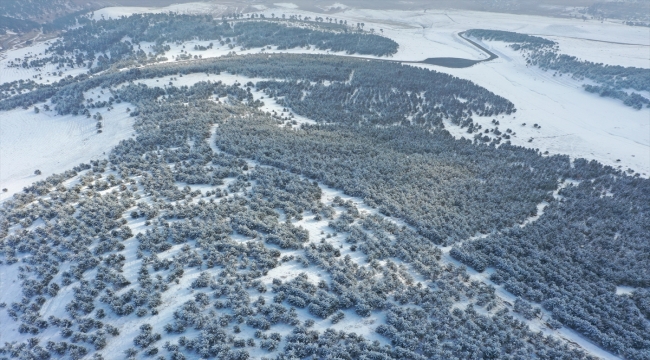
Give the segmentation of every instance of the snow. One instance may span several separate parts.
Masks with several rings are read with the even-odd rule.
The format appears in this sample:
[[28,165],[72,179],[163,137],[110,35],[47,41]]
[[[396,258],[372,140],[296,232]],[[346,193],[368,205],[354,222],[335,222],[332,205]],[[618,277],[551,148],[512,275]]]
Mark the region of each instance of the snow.
[[[108,152],[123,139],[131,136],[133,120],[126,112],[127,103],[114,104],[114,110],[99,109],[104,119],[102,133],[97,133],[96,120],[84,116],[64,115],[55,115],[55,111],[44,111],[41,104],[37,104],[41,110],[37,115],[31,106],[28,110],[16,109],[2,113],[0,124],[0,187],[7,188],[8,192],[0,192],[0,200],[6,199],[23,188],[36,181],[43,180],[50,175],[66,171],[83,162],[87,164],[89,160],[105,158]],[[36,169],[41,170],[41,175],[33,174]]]
[[[345,11],[337,14],[338,20],[347,20],[348,24],[365,23],[364,30],[375,29],[375,33],[391,38],[401,45],[393,59],[409,61],[417,61],[432,57],[457,57],[473,59],[488,57],[456,35],[459,32],[475,28],[483,28],[512,31],[551,37],[586,39],[637,44],[642,46],[631,47],[625,51],[609,54],[607,63],[624,65],[628,66],[629,58],[639,59],[648,58],[650,39],[643,28],[633,27],[611,22],[582,21],[577,19],[555,18],[537,16],[493,13],[459,10],[443,10],[413,11],[358,9],[345,6]],[[286,11],[287,16],[300,14],[315,17],[321,14],[296,9]],[[585,50],[591,42],[596,49],[605,43],[583,41]],[[275,10],[271,8],[264,11],[265,15],[269,15]],[[564,49],[560,41],[560,50]],[[613,49],[620,49],[611,44]],[[650,66],[646,60],[646,68]],[[331,6],[343,5],[338,3]],[[573,42],[566,45],[572,46]]]
[[331,5],[325,6],[320,6],[318,7],[326,11],[343,11],[349,8],[347,5],[340,3],[339,4],[338,2]]
[[[650,176],[650,117],[647,109],[635,110],[622,104],[619,100],[601,97],[582,90],[581,83],[566,76],[559,77],[534,67],[526,66],[524,57],[500,42],[489,42],[482,45],[498,54],[499,58],[493,61],[462,69],[434,68],[439,71],[466,78],[512,101],[518,110],[515,114],[495,117],[474,117],[475,122],[487,129],[496,127],[490,122],[495,118],[500,122],[499,130],[503,131],[509,128],[517,134],[510,139],[512,144],[534,148],[554,154],[567,154],[574,158],[593,159],[605,164],[625,170],[631,168],[645,177]],[[458,127],[448,126],[448,130],[456,137],[474,137]],[[534,128],[536,123],[542,128]]]
[[297,9],[298,7],[296,4],[292,3],[286,3],[282,2],[284,3],[274,3],[273,5],[283,8],[292,9]]
[[636,289],[636,288],[629,286],[617,286],[616,289],[616,294],[619,295],[631,295]]
[[557,42],[562,53],[593,62],[631,67],[646,68],[650,68],[650,49],[647,45],[635,44],[619,44],[593,40],[559,36],[545,36],[550,40]]
[[[14,302],[19,302],[22,296],[22,290],[21,285],[22,281],[18,277],[19,273],[18,268],[21,263],[16,263],[10,266],[4,265],[6,270],[1,273],[0,280],[0,289],[3,289],[0,293],[0,303],[4,303],[8,308]],[[12,320],[9,316],[6,309],[0,309],[0,324],[2,324],[4,330],[0,332],[0,341],[3,343],[8,340],[7,333],[17,333],[17,330],[19,323]],[[11,328],[7,329],[7,324],[11,324]]]
[[[87,72],[87,69],[83,67],[79,68],[71,68],[67,67],[57,69],[58,65],[50,63],[40,69],[17,67],[8,67],[10,61],[16,62],[18,57],[22,61],[26,56],[43,58],[44,50],[48,48],[50,43],[56,41],[55,38],[45,42],[38,42],[32,45],[0,53],[0,84],[14,81],[22,79],[25,80],[31,80],[37,83],[46,84],[55,82],[69,75],[74,76]],[[61,77],[57,74],[61,72]]]
[[183,14],[204,14],[221,15],[229,6],[219,4],[204,2],[194,2],[192,3],[175,4],[164,7],[144,7],[130,6],[108,7],[97,10],[93,12],[93,19],[100,20],[102,16],[106,19],[113,18],[118,18],[122,16],[129,16],[134,14],[153,13],[166,13],[173,12]]

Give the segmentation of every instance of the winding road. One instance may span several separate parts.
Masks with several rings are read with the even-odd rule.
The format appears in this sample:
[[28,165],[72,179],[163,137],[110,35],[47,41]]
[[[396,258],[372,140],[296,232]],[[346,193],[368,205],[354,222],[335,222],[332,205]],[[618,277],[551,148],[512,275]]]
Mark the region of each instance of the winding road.
[[[464,36],[465,31],[458,33],[461,38],[481,50],[489,54],[488,58],[480,60],[475,60],[462,58],[448,57],[441,57],[429,58],[419,61],[396,60],[388,59],[379,59],[373,58],[373,60],[388,61],[401,63],[420,64],[427,64],[450,68],[466,68],[482,62],[487,62],[498,58],[497,55],[476,42]],[[357,55],[352,57],[359,58]]]
[[463,39],[476,47],[490,55],[488,58],[481,60],[475,60],[460,58],[447,57],[443,57],[429,58],[422,61],[416,62],[410,62],[413,63],[422,63],[446,67],[451,68],[465,68],[470,67],[478,63],[490,61],[498,58],[498,56],[484,47],[472,40],[464,36],[465,32],[460,32],[458,35]]

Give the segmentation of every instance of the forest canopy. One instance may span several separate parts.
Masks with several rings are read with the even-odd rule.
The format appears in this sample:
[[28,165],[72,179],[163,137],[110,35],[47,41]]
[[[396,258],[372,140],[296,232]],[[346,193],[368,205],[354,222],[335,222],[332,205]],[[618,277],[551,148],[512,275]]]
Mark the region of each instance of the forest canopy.
[[[260,54],[170,62],[120,70],[120,62],[158,59],[170,44],[196,39],[255,47],[317,46],[321,49],[386,56],[397,50],[392,40],[344,27],[255,18],[244,20],[159,13],[111,20],[86,20],[49,48],[50,61],[87,68],[91,71],[41,87],[25,81],[4,86],[0,110],[41,106],[45,112],[93,117],[101,132],[102,112],[127,103],[126,114],[133,118],[135,136],[123,140],[101,160],[93,160],[31,184],[0,205],[0,272],[19,291],[10,303],[0,303],[0,314],[16,330],[0,349],[0,357],[34,359],[107,357],[184,359],[190,357],[229,359],[269,358],[412,359],[595,359],[587,351],[564,339],[567,334],[592,342],[610,354],[627,359],[650,360],[650,244],[650,180],[599,163],[512,145],[505,137],[456,139],[445,128],[446,121],[478,133],[473,116],[494,117],[517,112],[513,102],[465,79],[393,62],[328,55]],[[535,36],[475,29],[472,37],[514,43],[538,65],[592,77],[613,88],[644,87],[644,71],[604,67],[558,56],[554,43]],[[171,82],[192,73],[202,77],[190,85]],[[251,79],[245,83],[220,81],[225,73]],[[105,93],[107,100],[86,98],[95,89]],[[145,54],[142,46],[158,47],[160,52]],[[632,287],[629,294],[616,293],[620,286]],[[29,92],[6,95],[18,87]],[[626,78],[627,71],[641,76]]]

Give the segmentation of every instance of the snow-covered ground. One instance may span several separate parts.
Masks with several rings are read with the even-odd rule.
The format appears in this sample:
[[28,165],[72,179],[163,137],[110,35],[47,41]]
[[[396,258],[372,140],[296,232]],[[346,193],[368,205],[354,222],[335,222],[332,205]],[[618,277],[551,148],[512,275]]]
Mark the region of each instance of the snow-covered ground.
[[10,62],[21,64],[26,57],[30,60],[36,57],[41,58],[52,55],[45,55],[44,52],[55,39],[52,39],[44,42],[38,42],[32,45],[5,52],[0,53],[0,84],[20,80],[31,80],[37,83],[44,84],[48,84],[56,82],[69,75],[74,76],[87,72],[87,68],[72,68],[66,67],[57,69],[58,65],[50,63],[40,69],[17,67],[9,67]]
[[650,46],[638,44],[624,44],[561,36],[545,36],[545,37],[558,43],[562,53],[598,63],[643,68],[650,68]]
[[331,5],[319,6],[318,5],[316,6],[326,11],[341,11],[350,8],[346,5],[338,2]]
[[[332,16],[338,20],[347,20],[349,25],[364,23],[364,30],[374,29],[375,33],[386,36],[398,42],[400,46],[398,52],[392,58],[398,60],[412,61],[435,57],[462,57],[476,59],[486,57],[481,51],[468,44],[455,34],[473,28],[482,28],[513,31],[549,37],[560,43],[560,48],[569,54],[582,57],[588,60],[615,65],[632,66],[650,68],[650,38],[645,28],[628,26],[612,22],[586,21],[577,19],[555,18],[537,16],[493,13],[459,10],[447,10],[409,11],[358,9],[337,2],[332,4],[320,6],[325,10],[337,9],[342,10]],[[225,6],[205,3],[189,3],[160,8],[128,7],[109,7],[94,12],[96,19],[102,15],[106,18],[145,12],[167,12],[196,13],[202,11],[209,13],[225,10]],[[271,14],[300,15],[314,17],[323,15],[300,9],[295,3],[275,3],[274,7],[258,6],[252,8],[270,18]],[[635,44],[634,46],[602,43],[598,41]]]
[[[429,10],[409,11],[362,9],[353,8],[340,3],[323,7],[337,7],[343,10],[331,16],[339,20],[347,20],[348,24],[364,23],[364,30],[374,29],[377,34],[386,36],[400,43],[400,48],[392,59],[413,61],[433,57],[461,57],[475,59],[486,57],[481,51],[469,45],[455,34],[470,29],[481,28],[512,31],[550,37],[559,42],[562,51],[567,44],[567,49],[573,51],[571,55],[581,55],[587,60],[593,55],[595,61],[618,65],[643,67],[650,68],[650,39],[646,28],[628,26],[613,22],[585,21],[577,19],[555,18],[527,15],[493,13],[459,10]],[[268,16],[281,10],[286,15],[318,16],[323,15],[282,5],[281,9],[268,8],[261,12]],[[619,43],[639,44],[642,45],[626,48],[598,42],[605,41]],[[580,41],[580,38],[599,41],[584,41],[578,48],[582,48],[583,52],[575,54],[575,43],[570,40]],[[612,49],[612,52],[601,59],[595,54],[602,53],[601,48]]]
[[626,286],[617,286],[616,290],[616,294],[619,295],[630,295],[636,290],[634,287]]
[[274,5],[281,8],[292,9],[298,9],[299,7],[299,6],[293,3],[282,2],[280,3],[276,3],[272,4]]
[[[96,19],[106,18],[104,19],[114,18],[118,18],[122,16],[129,16],[133,14],[152,13],[168,13],[173,12],[183,14],[202,14],[221,15],[229,6],[212,2],[194,2],[192,3],[174,4],[164,7],[145,7],[131,6],[107,7],[93,12],[93,18]],[[246,6],[241,6],[240,9],[242,9]]]
[[[515,114],[497,117],[499,130],[511,129],[517,134],[510,139],[513,144],[534,148],[554,154],[567,154],[575,158],[594,159],[604,164],[616,167],[620,166],[624,170],[631,168],[646,178],[650,173],[650,113],[647,109],[635,110],[614,99],[600,97],[582,90],[581,83],[566,76],[553,76],[553,72],[545,72],[536,67],[527,67],[521,54],[498,42],[486,42],[484,46],[499,55],[499,59],[464,69],[435,68],[437,70],[468,79],[512,101],[518,110]],[[447,126],[454,136],[473,137],[463,129]],[[491,118],[473,118],[486,129],[494,127]]]
[[[114,110],[100,109],[103,119],[102,133],[97,133],[96,120],[85,116],[55,115],[55,111],[44,111],[42,104],[38,105],[41,110],[37,115],[32,107],[26,110],[18,109],[0,113],[0,187],[9,191],[0,193],[0,200],[4,200],[35,181],[43,180],[50,175],[66,171],[81,163],[87,163],[92,159],[105,158],[109,151],[123,139],[133,135],[133,120],[126,111],[128,104],[114,104]],[[42,175],[35,175],[35,170],[40,170]]]

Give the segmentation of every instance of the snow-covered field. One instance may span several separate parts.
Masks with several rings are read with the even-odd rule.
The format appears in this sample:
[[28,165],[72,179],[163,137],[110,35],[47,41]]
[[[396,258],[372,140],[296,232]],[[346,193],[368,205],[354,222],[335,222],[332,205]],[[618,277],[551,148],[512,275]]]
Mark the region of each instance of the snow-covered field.
[[[173,12],[183,14],[202,14],[221,15],[229,6],[211,2],[195,2],[191,3],[175,4],[164,7],[140,7],[136,6],[128,7],[107,7],[93,12],[93,19],[110,18],[118,18],[122,16],[129,16],[133,14],[152,13],[168,13]],[[246,6],[241,6],[239,10],[243,9]],[[237,11],[237,7],[232,10]]]
[[[43,180],[50,175],[68,170],[82,162],[87,164],[89,160],[103,158],[121,140],[130,136],[133,132],[133,120],[126,111],[128,103],[116,104],[113,110],[100,109],[103,119],[103,133],[97,133],[96,121],[85,116],[55,115],[54,111],[41,111],[37,115],[31,107],[27,110],[17,109],[0,113],[0,187],[7,188],[8,192],[0,192],[0,200],[4,200],[14,193],[36,181]],[[35,170],[40,170],[42,175],[34,175]]]
[[18,59],[22,60],[26,57],[32,59],[35,57],[44,57],[44,52],[55,39],[36,43],[32,45],[5,52],[0,53],[0,84],[20,80],[31,80],[37,83],[44,84],[54,83],[69,75],[74,76],[87,72],[87,68],[70,68],[68,67],[57,69],[57,65],[49,63],[39,70],[33,68],[13,67],[9,67],[10,62],[21,63]]
[[[575,158],[594,159],[604,164],[616,167],[620,166],[625,170],[631,168],[646,178],[650,173],[650,114],[648,109],[636,110],[623,105],[620,101],[588,93],[581,88],[581,83],[566,76],[553,76],[552,72],[542,71],[535,67],[527,67],[522,56],[502,43],[490,42],[483,45],[500,56],[497,60],[464,69],[436,69],[453,75],[470,79],[480,85],[512,101],[518,110],[515,114],[498,117],[500,130],[512,129],[516,134],[511,140],[513,144],[535,148],[543,152],[548,151],[552,154],[568,154]],[[491,123],[493,118],[475,118],[475,121],[485,128],[495,128]],[[458,127],[449,126],[448,129],[456,136],[473,137]],[[538,124],[542,128],[534,128],[533,124]]]
[[650,68],[650,46],[638,44],[624,44],[561,36],[545,36],[545,37],[558,43],[562,52],[568,55],[575,56],[582,59],[598,63],[643,68]]

